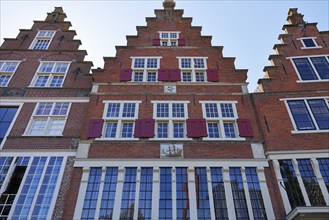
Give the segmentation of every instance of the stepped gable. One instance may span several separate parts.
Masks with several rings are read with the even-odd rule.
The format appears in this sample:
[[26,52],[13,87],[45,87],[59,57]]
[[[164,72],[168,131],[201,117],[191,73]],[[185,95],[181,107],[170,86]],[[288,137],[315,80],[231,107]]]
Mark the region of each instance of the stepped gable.
[[[247,69],[235,69],[234,62],[235,58],[223,56],[223,46],[212,46],[211,42],[212,36],[203,36],[201,33],[202,27],[198,26],[192,26],[192,17],[183,17],[183,10],[179,9],[175,9],[175,2],[169,1],[163,3],[164,9],[155,9],[155,17],[146,17],[147,26],[137,26],[137,35],[134,36],[130,35],[126,36],[127,42],[127,46],[116,46],[117,53],[115,57],[104,57],[105,64],[103,70],[93,70],[95,83],[115,83],[120,82],[120,73],[122,69],[131,69],[131,57],[138,56],[148,56],[161,57],[160,68],[171,68],[175,69],[179,68],[178,57],[190,57],[194,56],[199,57],[208,57],[207,64],[209,69],[214,69],[218,71],[218,83],[235,85],[227,91],[236,92],[241,92],[241,85],[246,85],[247,73]],[[174,47],[166,46],[160,46],[160,32],[179,32],[178,45]]]
[[[294,64],[292,58],[297,57],[302,57],[317,56],[321,57],[328,56],[329,36],[329,31],[319,31],[317,28],[317,23],[309,23],[304,20],[304,14],[298,13],[297,8],[289,9],[287,18],[288,24],[283,25],[284,34],[280,34],[278,37],[281,43],[274,45],[275,54],[270,55],[268,59],[270,60],[271,64],[270,66],[265,66],[263,70],[265,74],[263,78],[259,79],[258,83],[259,85],[255,92],[276,92],[285,90],[286,91],[299,91],[326,90],[327,85],[318,79],[314,80],[303,80],[298,73],[297,68]],[[304,39],[314,42],[315,46],[311,47],[304,46]]]
[[[90,72],[92,62],[83,60],[87,54],[86,50],[79,50],[82,41],[74,39],[77,33],[73,30],[70,30],[71,22],[65,21],[66,15],[61,7],[55,7],[53,12],[47,13],[47,17],[42,21],[35,21],[31,29],[21,29],[16,38],[5,38],[3,43],[0,48],[0,60],[10,61],[11,60],[20,62],[16,70],[12,76],[7,86],[0,88],[0,96],[7,96],[48,97],[52,97],[61,96],[68,97],[85,96],[89,94],[92,78]],[[61,87],[63,91],[49,91],[35,86],[36,74],[39,67],[42,62],[69,62],[69,68],[65,75],[64,81]]]

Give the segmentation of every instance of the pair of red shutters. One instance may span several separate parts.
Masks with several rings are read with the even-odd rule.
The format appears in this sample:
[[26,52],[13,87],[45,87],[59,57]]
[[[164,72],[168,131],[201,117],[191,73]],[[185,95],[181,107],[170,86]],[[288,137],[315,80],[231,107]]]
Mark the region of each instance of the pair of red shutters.
[[[178,69],[159,69],[158,72],[158,81],[170,82],[174,82],[181,81],[181,71]],[[132,69],[122,69],[120,73],[120,80],[121,82],[130,81],[132,80]],[[208,69],[206,70],[207,74],[207,80],[210,82],[218,82],[218,73],[217,69]]]
[[[154,133],[155,127],[155,119],[137,119],[135,122],[134,138],[152,138],[156,135]],[[187,122],[187,137],[192,138],[208,137],[207,131],[206,124],[206,120],[202,118],[197,119],[187,119],[186,124]],[[104,123],[103,119],[91,119],[89,125],[88,138],[98,138],[102,136],[102,132],[103,124]],[[238,119],[238,126],[240,137],[253,137],[253,133],[250,121],[249,119]]]

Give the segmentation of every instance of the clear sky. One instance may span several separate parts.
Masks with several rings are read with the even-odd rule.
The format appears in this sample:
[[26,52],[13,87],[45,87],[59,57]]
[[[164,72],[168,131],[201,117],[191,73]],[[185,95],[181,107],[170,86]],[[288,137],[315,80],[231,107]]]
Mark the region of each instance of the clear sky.
[[[249,92],[254,91],[257,85],[257,80],[263,77],[263,67],[269,65],[268,56],[274,54],[273,45],[279,43],[278,35],[283,33],[282,27],[286,22],[288,8],[297,8],[300,13],[304,14],[304,20],[308,22],[318,22],[318,30],[323,31],[329,30],[329,0],[296,0],[292,1],[286,0],[264,1],[259,0],[251,1],[242,0],[238,1],[234,0],[229,1],[219,0],[176,0],[176,9],[184,9],[184,17],[193,17],[192,26],[203,26],[202,35],[212,35],[212,46],[224,46],[223,52],[225,57],[236,57],[235,64],[238,69],[248,69]],[[31,29],[34,20],[45,20],[47,12],[53,11],[54,7],[62,6],[67,16],[66,21],[71,21],[72,25],[71,30],[76,30],[77,34],[75,38],[82,41],[81,49],[87,50],[88,54],[86,60],[94,62],[94,68],[103,67],[103,57],[115,56],[115,45],[126,45],[126,35],[137,35],[136,26],[146,26],[145,17],[154,17],[154,9],[162,9],[162,0],[146,0],[142,1],[134,0],[100,0],[96,1],[86,0],[54,0],[50,1],[42,0],[31,1],[23,0],[0,0],[0,31],[1,45],[4,38],[15,38],[21,29]]]

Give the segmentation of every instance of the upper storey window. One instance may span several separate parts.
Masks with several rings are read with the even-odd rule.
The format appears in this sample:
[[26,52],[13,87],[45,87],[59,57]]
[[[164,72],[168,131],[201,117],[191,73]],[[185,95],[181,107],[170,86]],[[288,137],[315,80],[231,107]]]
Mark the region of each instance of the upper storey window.
[[181,32],[159,32],[160,40],[160,45],[163,46],[178,46],[179,33]]
[[157,81],[157,73],[160,66],[160,57],[132,57],[132,71],[133,69],[132,77],[132,81],[137,82],[153,82]]
[[317,45],[316,41],[316,37],[309,37],[305,38],[299,38],[297,39],[301,41],[303,46],[302,49],[307,49],[318,48],[322,48],[322,47]]
[[54,37],[56,31],[48,30],[39,30],[37,34],[29,49],[38,50],[47,50],[53,37]]
[[293,63],[297,73],[298,73],[300,80],[305,81],[311,81],[328,80],[329,78],[329,56],[314,56],[310,57],[300,57],[292,58]]
[[19,64],[19,61],[2,61],[4,60],[0,61],[0,87],[4,87],[7,86],[13,74],[16,70]]
[[34,78],[33,79],[31,85],[35,87],[61,87],[69,67],[70,62],[41,62],[37,71]]
[[179,67],[181,71],[181,77],[183,82],[206,82],[207,80],[207,76],[206,72],[207,68],[207,58],[205,57],[192,57],[194,58],[188,57],[179,57]]

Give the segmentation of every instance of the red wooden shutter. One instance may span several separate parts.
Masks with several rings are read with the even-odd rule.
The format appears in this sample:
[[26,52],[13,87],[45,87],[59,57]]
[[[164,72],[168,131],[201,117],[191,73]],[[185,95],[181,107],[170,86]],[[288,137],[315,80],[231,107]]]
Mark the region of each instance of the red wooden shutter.
[[153,46],[160,46],[160,39],[153,39]]
[[126,81],[131,81],[132,77],[132,70],[130,69],[122,69],[120,73],[120,80],[121,82]]
[[210,82],[218,82],[218,73],[217,69],[207,69],[207,80]]
[[170,73],[168,69],[159,69],[158,72],[158,81],[170,81]]
[[253,137],[253,133],[250,120],[248,119],[239,119],[237,120],[239,132],[240,133],[240,137]]
[[170,81],[181,81],[181,73],[179,69],[171,69],[170,72]]
[[178,46],[185,46],[186,44],[186,40],[184,38],[180,38],[179,40],[178,38]]
[[155,125],[155,120],[153,119],[137,119],[135,122],[135,126],[134,137],[137,138],[153,138],[155,135],[154,131]]
[[206,120],[202,118],[200,119],[187,119],[187,136],[190,137],[204,137],[208,136],[207,131],[206,124]]
[[104,123],[103,119],[91,119],[89,123],[88,138],[98,138],[102,136],[102,132],[103,124]]

